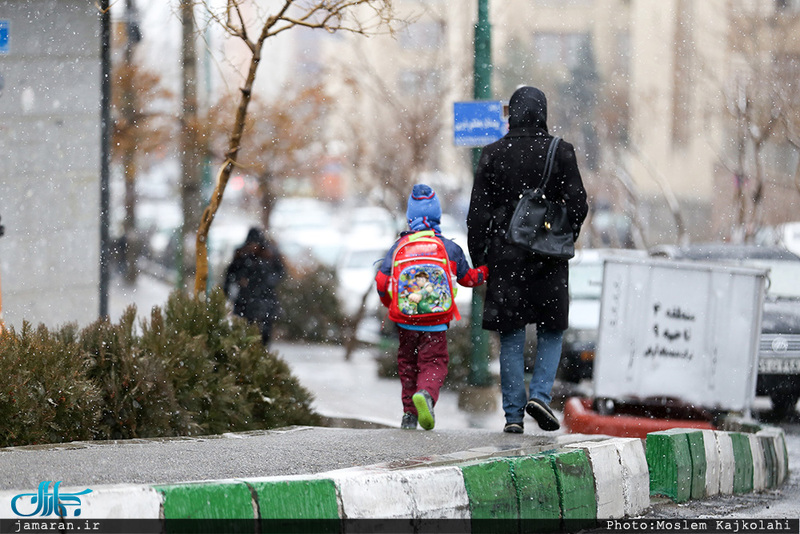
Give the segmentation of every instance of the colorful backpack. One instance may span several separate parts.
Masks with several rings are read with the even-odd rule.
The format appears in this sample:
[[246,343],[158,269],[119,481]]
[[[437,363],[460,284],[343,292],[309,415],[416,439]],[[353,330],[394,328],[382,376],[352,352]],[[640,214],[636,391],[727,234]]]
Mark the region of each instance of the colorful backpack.
[[448,323],[452,319],[461,319],[454,300],[456,294],[454,281],[456,265],[450,261],[444,243],[430,229],[403,236],[395,250],[392,261],[391,277],[388,290],[391,301],[389,308],[389,319],[399,323],[426,326]]

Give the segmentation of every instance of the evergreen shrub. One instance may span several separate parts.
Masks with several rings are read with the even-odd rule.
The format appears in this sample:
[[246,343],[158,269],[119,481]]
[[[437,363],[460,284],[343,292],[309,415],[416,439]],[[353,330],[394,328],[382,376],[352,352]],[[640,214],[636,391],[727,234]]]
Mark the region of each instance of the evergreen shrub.
[[337,283],[335,272],[331,267],[318,266],[309,271],[297,273],[283,280],[279,288],[279,294],[281,309],[277,323],[277,335],[283,340],[299,340],[315,343],[342,343],[347,329],[347,321],[336,295],[335,288]]
[[0,387],[0,446],[7,446],[92,439],[99,417],[101,398],[98,388],[86,375],[92,359],[79,348],[75,326],[67,326],[53,333],[42,326],[35,328],[25,321],[18,335],[13,328],[6,328],[0,335],[0,374],[3,378]]
[[163,310],[154,306],[149,321],[143,319],[137,328],[135,307],[128,308],[116,325],[103,318],[80,330],[72,324],[51,333],[44,325],[34,329],[26,322],[18,334],[11,327],[0,335],[0,370],[5,382],[0,388],[0,447],[94,439],[119,439],[212,434],[273,428],[294,425],[319,425],[322,419],[310,409],[312,395],[291,375],[288,365],[263,347],[258,330],[239,317],[230,317],[223,292],[214,290],[206,301],[195,299],[178,290],[171,294]]

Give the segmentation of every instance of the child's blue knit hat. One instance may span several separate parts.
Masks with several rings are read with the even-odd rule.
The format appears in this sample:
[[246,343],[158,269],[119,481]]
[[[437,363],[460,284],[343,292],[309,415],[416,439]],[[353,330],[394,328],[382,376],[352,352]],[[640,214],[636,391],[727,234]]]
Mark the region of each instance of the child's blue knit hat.
[[433,229],[438,230],[442,214],[441,206],[438,198],[436,194],[430,186],[423,184],[415,184],[413,188],[408,200],[408,204],[406,216],[410,229],[415,231],[427,229]]

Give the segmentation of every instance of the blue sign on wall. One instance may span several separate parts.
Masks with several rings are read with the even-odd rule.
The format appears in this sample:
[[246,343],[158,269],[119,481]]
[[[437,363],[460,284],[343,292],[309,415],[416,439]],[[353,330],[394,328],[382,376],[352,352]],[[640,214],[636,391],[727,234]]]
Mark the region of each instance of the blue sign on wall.
[[499,101],[473,101],[469,102],[454,102],[454,142],[457,146],[480,147],[495,141],[505,135],[508,130],[507,122],[503,116],[503,104]]
[[9,53],[9,30],[10,20],[0,19],[0,55],[4,55]]

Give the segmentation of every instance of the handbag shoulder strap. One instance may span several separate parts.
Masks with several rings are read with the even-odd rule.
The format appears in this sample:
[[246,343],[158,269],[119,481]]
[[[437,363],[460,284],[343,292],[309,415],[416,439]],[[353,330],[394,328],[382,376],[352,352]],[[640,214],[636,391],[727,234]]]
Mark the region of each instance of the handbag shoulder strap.
[[556,149],[559,142],[561,138],[557,136],[554,136],[551,141],[548,150],[545,163],[545,167],[543,173],[543,178],[539,188],[543,190],[549,180],[552,170],[554,162]]

